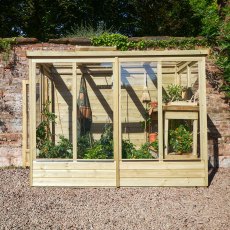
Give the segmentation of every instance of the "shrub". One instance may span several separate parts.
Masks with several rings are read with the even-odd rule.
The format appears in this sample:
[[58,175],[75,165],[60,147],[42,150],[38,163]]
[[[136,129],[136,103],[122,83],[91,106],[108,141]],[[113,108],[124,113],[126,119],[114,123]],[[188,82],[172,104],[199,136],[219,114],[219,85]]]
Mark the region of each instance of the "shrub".
[[128,49],[129,45],[128,41],[128,37],[120,34],[115,34],[103,33],[103,34],[97,37],[93,37],[91,41],[94,46],[116,46],[118,50],[123,50],[123,51]]

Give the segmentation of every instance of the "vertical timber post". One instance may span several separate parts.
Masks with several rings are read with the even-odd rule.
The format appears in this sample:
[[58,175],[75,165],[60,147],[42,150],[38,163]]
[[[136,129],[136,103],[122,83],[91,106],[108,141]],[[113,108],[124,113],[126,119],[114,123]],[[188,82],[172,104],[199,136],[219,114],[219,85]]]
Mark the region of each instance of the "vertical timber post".
[[27,90],[28,80],[22,80],[22,163],[23,167],[26,167],[27,165],[27,141],[28,137],[27,130],[27,96]]
[[204,162],[205,166],[205,186],[208,186],[208,157],[207,138],[207,116],[206,97],[206,80],[205,61],[205,57],[202,57],[202,61],[201,59],[198,63],[199,75],[199,93],[200,111],[199,116],[200,114],[200,146],[201,158]]
[[76,62],[73,62],[72,65],[72,80],[73,84],[72,89],[72,136],[73,154],[73,160],[77,160],[77,67]]
[[29,93],[30,97],[29,98],[30,106],[29,104],[30,112],[30,185],[33,186],[33,160],[36,159],[36,62],[34,62],[31,58],[29,61],[29,84],[30,88]]
[[121,133],[120,126],[121,126],[120,121],[120,84],[119,65],[119,61],[118,57],[115,57],[115,61],[113,65],[114,86],[113,89],[113,119],[114,141],[114,158],[116,166],[116,187],[120,187],[120,160],[121,138],[120,131]]
[[158,134],[159,150],[159,160],[162,161],[163,161],[163,149],[164,151],[163,144],[164,146],[163,137],[163,116],[164,116],[162,108],[162,63],[163,62],[159,61],[157,63],[157,79],[158,97]]

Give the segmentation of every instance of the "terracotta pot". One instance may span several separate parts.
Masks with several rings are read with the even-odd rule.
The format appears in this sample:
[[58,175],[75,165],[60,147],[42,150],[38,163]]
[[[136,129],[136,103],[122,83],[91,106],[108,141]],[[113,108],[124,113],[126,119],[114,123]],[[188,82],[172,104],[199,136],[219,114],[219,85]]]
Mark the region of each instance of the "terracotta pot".
[[158,134],[156,133],[149,133],[149,142],[151,143],[155,141],[156,141]]
[[152,101],[151,103],[150,101],[150,105],[152,108],[156,108],[158,106],[158,102],[156,101]]

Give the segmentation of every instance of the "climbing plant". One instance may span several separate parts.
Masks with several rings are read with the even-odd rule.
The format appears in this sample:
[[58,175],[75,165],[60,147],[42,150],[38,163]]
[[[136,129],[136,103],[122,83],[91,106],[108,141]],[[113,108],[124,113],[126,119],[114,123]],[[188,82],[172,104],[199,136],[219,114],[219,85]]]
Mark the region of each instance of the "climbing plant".
[[58,135],[59,140],[56,144],[53,140],[54,136],[51,131],[51,127],[50,127],[53,122],[55,122],[56,116],[55,114],[49,111],[49,107],[50,103],[48,100],[44,105],[42,112],[42,120],[40,124],[38,126],[36,130],[36,146],[39,151],[38,156],[38,157],[43,158],[72,158],[72,143],[66,138],[62,135]]

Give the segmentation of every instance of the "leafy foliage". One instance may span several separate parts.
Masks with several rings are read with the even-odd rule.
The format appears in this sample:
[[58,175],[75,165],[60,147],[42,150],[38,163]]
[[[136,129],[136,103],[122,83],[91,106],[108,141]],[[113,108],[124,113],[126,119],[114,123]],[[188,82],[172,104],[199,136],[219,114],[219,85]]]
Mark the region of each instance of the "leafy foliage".
[[221,19],[219,16],[219,7],[216,0],[209,0],[211,1],[203,0],[189,0],[191,6],[194,11],[194,15],[200,18],[201,24],[201,34],[209,38],[212,38],[218,35],[219,35],[219,30]]
[[152,146],[154,150],[158,151],[159,147],[158,139],[156,140],[155,141],[151,143],[151,148]]
[[221,38],[218,42],[219,47],[221,48],[219,53],[217,55],[217,65],[222,69],[223,73],[224,83],[221,89],[225,92],[227,98],[230,98],[230,4],[229,6],[225,8],[225,18],[226,18],[221,25],[221,30],[220,36],[221,34]]
[[90,133],[86,133],[85,135],[78,136],[78,140],[77,145],[78,150],[77,154],[78,152],[78,157],[79,159],[83,159],[86,153],[87,149],[91,148],[92,146],[91,134]]
[[72,158],[72,145],[68,139],[61,135],[60,134],[59,139],[60,139],[56,145],[55,144],[55,143],[50,140],[46,139],[43,141],[39,152],[39,158]]
[[90,133],[88,133],[78,138],[78,156],[79,158],[88,159],[112,159],[113,157],[113,138],[112,125],[110,124],[106,124],[105,126],[102,134],[100,140],[96,141],[92,140],[91,142],[91,138]]
[[[80,156],[81,159],[112,159],[113,157],[113,134],[112,125],[110,124],[106,124],[104,128],[104,130],[101,136],[100,140],[96,141],[91,145],[89,135],[87,134],[79,138],[78,143],[78,157]],[[152,157],[151,152],[150,154],[149,147],[151,146],[156,148],[157,143],[153,143],[151,144],[148,142],[144,143],[139,149],[136,149],[135,145],[128,140],[122,140],[122,158],[125,159],[151,159]]]
[[108,155],[104,152],[103,147],[102,145],[96,142],[94,146],[86,151],[85,156],[84,154],[84,159],[108,159]]
[[147,142],[141,145],[142,146],[138,149],[136,149],[135,145],[134,145],[128,140],[122,140],[122,155],[123,159],[152,159],[153,157],[151,153],[150,149],[155,149],[153,150],[158,151],[158,140],[155,141],[151,143],[149,142]]
[[187,153],[191,152],[193,141],[192,132],[189,131],[189,127],[185,125],[181,124],[175,129],[173,129],[169,130],[169,142],[170,146],[174,152],[179,153]]
[[132,151],[131,155],[128,155],[127,158],[130,159],[151,159],[152,157],[152,156],[149,149],[151,145],[149,142],[145,142],[147,143],[142,144],[140,148],[140,149]]
[[97,37],[93,37],[92,40],[92,45],[97,46],[115,46],[120,50],[130,50],[134,49],[145,50],[149,48],[154,49],[166,49],[164,48],[171,49],[193,49],[198,46],[202,47],[206,47],[210,45],[207,39],[203,38],[185,38],[177,39],[173,38],[165,40],[142,40],[137,42],[133,41],[129,41],[128,37],[120,34],[113,34],[105,33]]
[[120,34],[115,34],[103,33],[103,34],[97,37],[93,37],[92,40],[92,44],[95,46],[115,46],[120,50],[127,50],[129,47],[128,37]]
[[49,106],[50,102],[48,101],[47,101],[44,106],[42,113],[43,119],[41,123],[38,126],[36,130],[36,146],[39,151],[39,153],[38,157],[43,158],[72,158],[72,145],[70,141],[62,135],[59,135],[59,140],[57,144],[55,144],[53,140],[52,142],[53,134],[51,133],[50,124],[54,122],[55,122],[56,116],[55,114],[50,112],[49,110]]
[[15,38],[0,38],[0,51],[2,55],[2,58],[5,63],[7,63],[9,60],[11,49],[13,44],[15,44]]
[[172,38],[165,40],[164,39],[158,40],[143,40],[133,45],[135,48],[143,50],[148,48],[157,49],[161,48],[162,49],[193,49],[200,46],[201,47],[205,47],[209,45],[208,40],[204,38],[196,38],[190,37],[192,38]]
[[181,101],[182,99],[182,95],[183,87],[181,85],[171,84],[167,86],[167,94],[163,95],[163,101],[166,102]]
[[194,15],[189,3],[189,1],[171,0],[173,1],[157,1],[147,0],[143,1],[133,0],[131,4],[135,10],[136,26],[136,31],[137,36],[154,35],[160,36],[164,35],[175,36],[189,36],[194,35],[196,36],[199,32],[199,28],[200,22],[199,18]]
[[125,159],[129,159],[133,158],[134,154],[136,150],[135,145],[128,140],[123,139],[122,142],[122,158]]
[[150,0],[141,1],[135,0],[103,0],[85,1],[81,0],[77,1],[65,0],[41,0],[37,1],[31,0],[2,0],[0,11],[1,16],[0,21],[0,32],[1,36],[12,36],[23,35],[32,37],[36,37],[44,41],[50,38],[59,37],[68,34],[72,27],[76,29],[82,25],[91,25],[95,30],[99,25],[104,24],[108,28],[112,28],[116,31],[129,36],[165,35],[176,36],[190,36],[198,34],[201,23],[200,17],[194,14],[193,10],[190,5],[190,1],[170,0],[161,2]]

